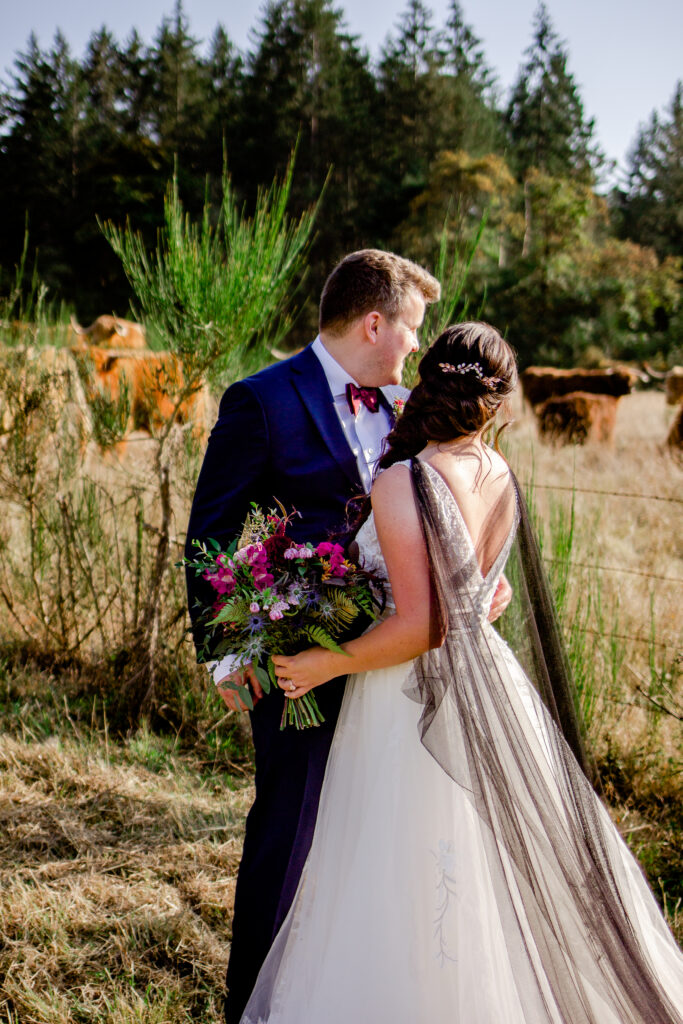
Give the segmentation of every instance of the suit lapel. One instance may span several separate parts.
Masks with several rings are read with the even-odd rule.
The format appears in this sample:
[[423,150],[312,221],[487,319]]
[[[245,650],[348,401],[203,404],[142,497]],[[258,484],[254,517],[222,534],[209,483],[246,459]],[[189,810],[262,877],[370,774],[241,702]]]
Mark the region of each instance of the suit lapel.
[[363,489],[358,470],[356,460],[346,439],[338,416],[325,374],[319,361],[309,345],[305,350],[291,360],[292,382],[302,401],[331,454],[349,479],[357,489]]

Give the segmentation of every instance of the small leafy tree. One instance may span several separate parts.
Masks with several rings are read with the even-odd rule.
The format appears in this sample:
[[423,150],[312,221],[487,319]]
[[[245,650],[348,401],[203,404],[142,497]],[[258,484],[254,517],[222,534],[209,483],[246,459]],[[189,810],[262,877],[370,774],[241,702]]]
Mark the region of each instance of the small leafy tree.
[[135,639],[134,679],[147,685],[142,706],[149,706],[154,698],[161,620],[161,596],[170,563],[172,508],[169,472],[169,439],[182,404],[209,381],[219,386],[259,368],[272,359],[271,350],[281,339],[291,323],[292,298],[303,278],[317,206],[293,220],[286,214],[295,161],[291,159],[284,178],[259,192],[252,217],[238,208],[227,172],[223,178],[221,203],[216,215],[206,199],[201,220],[195,223],[182,207],[176,179],[170,184],[164,206],[164,223],[159,232],[156,250],[149,253],[140,233],[108,223],[100,226],[120,260],[137,299],[136,314],[153,330],[176,360],[175,370],[158,383],[174,399],[173,411],[157,434],[155,460],[159,505],[156,549],[138,635]]
[[101,225],[105,236],[120,259],[136,297],[135,314],[156,330],[166,347],[181,357],[189,388],[205,377],[220,386],[263,365],[291,325],[292,296],[301,284],[317,206],[305,212],[297,221],[287,215],[294,165],[292,159],[282,180],[259,192],[252,217],[238,207],[228,174],[223,175],[222,201],[216,217],[207,199],[199,223],[184,212],[175,178],[169,187],[164,204],[164,220],[155,252],[149,252],[141,235],[128,226],[121,228],[109,223]]

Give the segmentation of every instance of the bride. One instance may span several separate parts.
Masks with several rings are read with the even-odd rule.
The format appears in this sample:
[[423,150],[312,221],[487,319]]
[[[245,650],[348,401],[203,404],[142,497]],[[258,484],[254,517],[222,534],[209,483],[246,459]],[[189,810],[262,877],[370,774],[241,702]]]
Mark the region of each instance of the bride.
[[[387,574],[389,595],[384,620],[336,653],[318,648],[274,659],[281,687],[292,699],[338,675],[351,671],[327,769],[314,838],[293,905],[268,955],[242,1019],[244,1024],[677,1024],[683,1022],[683,959],[637,865],[577,763],[582,747],[564,680],[561,644],[553,643],[553,624],[522,499],[504,458],[483,442],[483,431],[517,381],[513,353],[494,328],[471,322],[446,329],[420,361],[420,379],[391,435],[371,495],[372,511],[357,534],[361,558]],[[521,553],[514,589],[528,600],[525,672],[487,618],[494,590],[512,548]]]

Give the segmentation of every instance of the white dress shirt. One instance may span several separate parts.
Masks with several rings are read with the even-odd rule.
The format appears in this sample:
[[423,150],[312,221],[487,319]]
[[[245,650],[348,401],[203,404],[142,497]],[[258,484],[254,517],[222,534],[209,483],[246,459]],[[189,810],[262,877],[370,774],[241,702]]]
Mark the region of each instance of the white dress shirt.
[[359,382],[350,376],[328,351],[318,335],[312,345],[312,349],[321,364],[331,391],[336,411],[348,444],[356,459],[360,478],[367,494],[371,489],[374,467],[381,453],[382,442],[392,427],[391,416],[381,403],[378,412],[371,412],[362,402],[356,415],[350,409],[346,395],[346,386],[350,382],[362,387],[364,382]]
[[[381,455],[382,443],[392,426],[392,418],[381,403],[378,412],[372,413],[362,402],[356,415],[351,411],[346,396],[346,384],[351,381],[358,386],[364,385],[350,376],[328,351],[318,335],[311,347],[323,369],[343,432],[351,450],[355,456],[361,481],[366,492],[370,492],[375,464]],[[207,667],[212,674],[215,684],[225,678],[235,668],[236,656],[228,654],[221,661],[207,662]],[[382,389],[390,404],[396,396],[405,398],[409,391],[397,385]]]

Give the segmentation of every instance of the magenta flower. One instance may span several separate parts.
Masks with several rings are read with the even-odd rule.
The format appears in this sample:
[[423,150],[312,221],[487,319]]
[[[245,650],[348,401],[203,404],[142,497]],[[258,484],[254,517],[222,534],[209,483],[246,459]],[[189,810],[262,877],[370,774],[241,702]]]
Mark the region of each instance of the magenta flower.
[[212,587],[218,594],[228,596],[232,593],[235,587],[235,578],[230,568],[224,565],[218,567],[215,572],[208,570],[203,573],[203,578],[209,582]]
[[336,543],[324,541],[319,544],[315,550],[317,555],[329,558],[331,565],[340,565],[344,560],[344,550],[342,546]]

